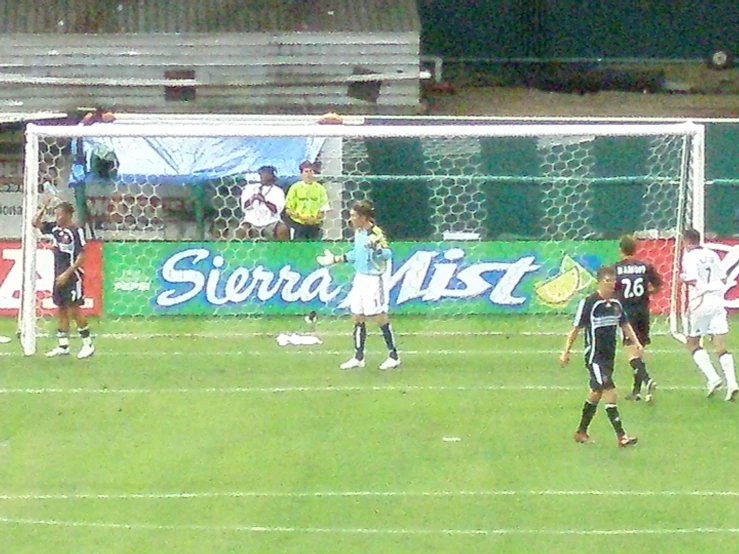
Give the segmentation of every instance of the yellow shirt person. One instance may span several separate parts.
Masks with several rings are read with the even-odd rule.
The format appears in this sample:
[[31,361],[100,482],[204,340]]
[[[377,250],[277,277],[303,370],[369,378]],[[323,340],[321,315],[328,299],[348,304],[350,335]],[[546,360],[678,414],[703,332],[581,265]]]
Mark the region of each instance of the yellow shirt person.
[[300,164],[301,179],[292,185],[288,190],[285,203],[285,212],[288,218],[288,222],[294,233],[293,238],[297,240],[319,240],[321,236],[321,228],[325,213],[329,208],[327,193],[324,185],[315,180],[314,166],[311,162],[305,161]]

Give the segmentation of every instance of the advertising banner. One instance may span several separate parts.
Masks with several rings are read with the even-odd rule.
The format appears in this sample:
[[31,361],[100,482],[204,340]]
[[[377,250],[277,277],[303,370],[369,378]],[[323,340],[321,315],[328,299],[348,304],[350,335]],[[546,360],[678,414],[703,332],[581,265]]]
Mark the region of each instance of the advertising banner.
[[0,239],[8,239],[17,240],[21,237],[23,198],[23,194],[18,186],[10,184],[4,184],[0,183]]
[[[650,304],[652,313],[659,314],[669,313],[669,300],[672,277],[672,268],[674,253],[675,241],[670,239],[638,240],[636,256],[652,263],[664,282],[662,290],[652,296]],[[726,239],[713,239],[706,241],[705,246],[714,250],[718,253],[727,276],[727,288],[725,293],[726,307],[732,310],[739,309],[739,287],[737,283],[739,276],[739,238],[730,238]]]
[[[143,315],[296,314],[314,309],[326,313],[345,310],[353,271],[346,263],[322,269],[314,258],[328,246],[340,254],[350,246],[346,243],[147,243],[106,243],[103,250],[105,315]],[[522,241],[518,242],[398,242],[392,244],[393,261],[387,273],[391,312],[412,314],[451,314],[560,313],[573,311],[577,300],[594,289],[594,271],[602,264],[616,262],[618,249],[616,241],[579,241],[545,242]]]
[[[22,277],[21,246],[20,242],[0,242],[0,316],[16,316],[20,308],[21,299]],[[85,271],[84,283],[85,301],[82,310],[89,315],[100,315],[102,309],[101,300],[101,248],[100,243],[92,241],[87,244],[85,251],[86,259],[83,267]],[[48,315],[54,313],[55,307],[51,299],[54,276],[54,265],[53,254],[49,245],[45,244],[39,246],[37,253],[37,279],[36,284],[39,315]]]

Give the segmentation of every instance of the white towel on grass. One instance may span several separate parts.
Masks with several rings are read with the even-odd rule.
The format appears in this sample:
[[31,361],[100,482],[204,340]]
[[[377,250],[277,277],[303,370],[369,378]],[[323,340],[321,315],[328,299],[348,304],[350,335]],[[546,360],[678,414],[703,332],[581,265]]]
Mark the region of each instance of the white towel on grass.
[[323,343],[318,336],[312,335],[305,335],[292,333],[290,334],[281,333],[276,338],[278,345],[282,346],[295,345],[315,345]]

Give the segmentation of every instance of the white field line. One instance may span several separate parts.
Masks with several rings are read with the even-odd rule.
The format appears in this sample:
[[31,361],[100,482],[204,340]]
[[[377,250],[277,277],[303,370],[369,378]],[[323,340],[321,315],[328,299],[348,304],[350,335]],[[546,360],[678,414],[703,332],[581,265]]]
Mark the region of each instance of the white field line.
[[117,523],[16,518],[0,517],[0,523],[22,525],[56,527],[112,529],[157,531],[193,531],[216,532],[262,533],[331,534],[384,535],[435,535],[458,536],[543,535],[555,536],[574,535],[582,536],[587,535],[607,536],[612,535],[678,535],[701,534],[739,534],[739,528],[707,528],[605,529],[521,529],[513,528],[479,529],[359,528],[325,528],[281,526],[215,525],[169,524],[165,525],[141,523]]
[[[367,392],[371,393],[394,392],[453,392],[504,391],[508,392],[523,391],[583,391],[587,389],[583,386],[557,385],[484,385],[480,386],[428,385],[382,385],[352,386],[339,385],[335,386],[294,386],[272,387],[211,387],[187,388],[0,388],[0,395],[23,394],[35,395],[54,394],[99,394],[103,395],[132,394],[250,394],[269,393],[324,393]],[[704,387],[694,386],[662,386],[659,390],[686,391],[704,390]]]
[[[203,350],[183,351],[179,350],[133,351],[108,350],[98,347],[95,357],[116,357],[130,356],[151,357],[178,356],[194,357],[247,356],[257,357],[266,356],[274,356],[279,354],[321,356],[345,356],[351,354],[350,349],[338,350],[323,350],[314,346],[308,348],[299,346],[293,346],[277,350]],[[562,351],[555,349],[535,350],[523,349],[519,350],[503,349],[451,349],[405,350],[401,349],[399,353],[403,356],[435,356],[440,355],[463,356],[521,355],[557,355]],[[683,349],[656,349],[647,351],[651,354],[671,354],[686,353]],[[9,357],[22,357],[22,352],[14,351],[1,353],[0,356]],[[583,354],[578,351],[571,351],[572,357]]]
[[498,490],[424,491],[361,491],[276,492],[242,491],[193,492],[157,493],[61,493],[35,494],[30,493],[8,494],[0,494],[0,501],[53,500],[147,500],[237,498],[352,498],[359,497],[394,498],[398,497],[411,498],[492,497],[611,497],[675,497],[679,498],[692,497],[709,498],[718,497],[739,498],[739,491],[658,491],[614,490]]
[[[210,331],[188,332],[150,332],[122,333],[93,332],[93,338],[101,338],[121,340],[168,339],[184,338],[189,339],[219,339],[275,337],[281,333],[307,333],[308,325],[303,329],[287,328],[281,331],[277,330],[269,331]],[[447,331],[436,331],[430,330],[410,331],[394,330],[395,336],[422,337],[459,337],[463,336],[486,337],[562,337],[566,334],[570,324],[569,319],[561,330],[543,331],[494,331],[490,330],[482,331],[451,330]],[[318,331],[314,332],[322,337],[352,337],[351,327],[347,321],[347,330]],[[652,337],[669,337],[669,334],[660,332],[651,332]],[[39,332],[37,336],[48,338],[55,337],[53,333]]]
[[[301,330],[288,328],[282,331],[231,331],[169,332],[112,333],[104,332],[93,332],[93,338],[100,338],[120,340],[175,339],[237,339],[275,337],[281,333],[307,333],[307,324],[305,329]],[[568,327],[564,326],[564,331],[424,331],[394,331],[395,336],[422,337],[458,337],[462,336],[491,337],[541,337],[545,336],[560,337],[564,336]],[[320,331],[316,333],[322,337],[345,337],[350,338],[352,333],[350,325],[347,330],[337,331]],[[38,338],[54,338],[55,334],[40,331],[37,335]],[[652,336],[666,336],[658,333],[652,333]]]
[[[287,329],[283,331],[257,331],[223,332],[219,331],[207,332],[189,332],[179,333],[175,332],[159,333],[93,333],[94,337],[110,338],[121,340],[133,340],[167,338],[238,338],[261,337],[274,337],[282,332],[291,333],[306,332],[293,329]],[[528,337],[547,336],[565,336],[568,327],[564,326],[562,331],[518,331],[514,332],[508,331],[393,331],[398,336],[440,337],[477,336],[524,336]],[[347,331],[318,331],[318,336],[335,337],[351,337],[351,326],[347,320]],[[54,336],[49,333],[38,336]]]

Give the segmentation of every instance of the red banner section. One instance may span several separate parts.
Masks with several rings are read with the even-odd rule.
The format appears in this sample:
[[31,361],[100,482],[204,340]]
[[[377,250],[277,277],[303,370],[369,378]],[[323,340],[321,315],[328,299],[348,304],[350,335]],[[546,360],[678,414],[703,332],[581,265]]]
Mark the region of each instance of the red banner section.
[[[0,242],[0,316],[16,316],[20,308],[20,293],[22,285],[21,245],[19,241]],[[85,300],[82,311],[88,315],[100,315],[102,308],[101,279],[102,269],[102,250],[100,242],[90,241],[85,248],[84,281]],[[39,315],[49,315],[54,313],[55,307],[51,299],[51,295],[54,277],[54,267],[53,254],[49,245],[40,245],[37,254],[37,301]]]
[[[663,280],[664,284],[661,291],[651,297],[651,313],[667,313],[669,309],[669,300],[671,284],[674,249],[674,240],[668,239],[658,239],[654,240],[640,240],[637,244],[636,257],[652,263]],[[705,246],[716,251],[721,259],[723,267],[726,272],[729,287],[725,295],[727,309],[739,309],[739,286],[737,286],[737,278],[739,278],[739,238],[730,238],[728,239],[715,239],[711,242],[706,242]]]
[[739,279],[739,238],[730,238],[728,239],[716,239],[710,242],[706,242],[705,246],[709,247],[717,252],[722,261],[722,266],[727,276],[727,283],[729,287],[725,294],[726,306],[730,310],[739,309],[739,286],[737,286],[737,279]]
[[663,285],[660,291],[652,295],[650,303],[651,313],[656,314],[663,314],[669,312],[669,304],[672,275],[672,267],[674,252],[674,239],[656,239],[652,240],[638,240],[635,256],[640,259],[652,263],[663,281]]

